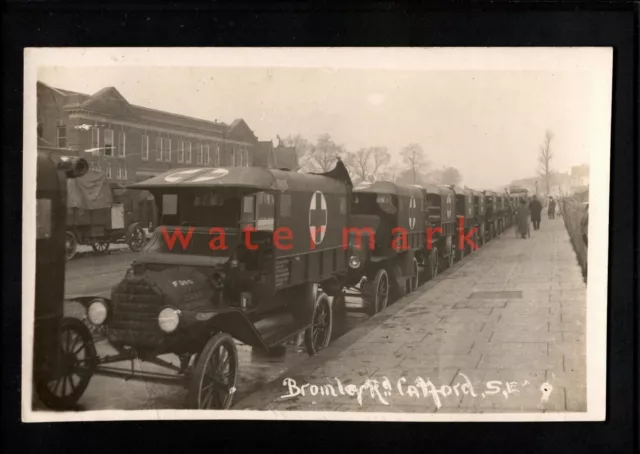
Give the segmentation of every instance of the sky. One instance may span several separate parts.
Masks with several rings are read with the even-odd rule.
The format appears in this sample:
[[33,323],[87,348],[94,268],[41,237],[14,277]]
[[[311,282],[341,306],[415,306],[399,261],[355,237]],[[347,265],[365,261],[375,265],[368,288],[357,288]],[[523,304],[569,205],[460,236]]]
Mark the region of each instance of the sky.
[[610,106],[602,105],[603,91],[608,89],[591,71],[562,69],[528,70],[485,70],[469,69],[441,70],[286,67],[143,66],[39,66],[37,79],[54,87],[91,94],[107,86],[113,86],[132,104],[210,120],[229,122],[242,117],[261,141],[297,134],[312,139],[325,132],[349,150],[372,146],[386,146],[398,163],[400,150],[411,142],[422,146],[432,167],[453,166],[461,172],[463,184],[479,189],[499,187],[536,174],[538,153],[547,129],[552,131],[553,170],[568,172],[572,166],[588,163],[593,153],[609,153],[609,139],[601,136],[608,127]]

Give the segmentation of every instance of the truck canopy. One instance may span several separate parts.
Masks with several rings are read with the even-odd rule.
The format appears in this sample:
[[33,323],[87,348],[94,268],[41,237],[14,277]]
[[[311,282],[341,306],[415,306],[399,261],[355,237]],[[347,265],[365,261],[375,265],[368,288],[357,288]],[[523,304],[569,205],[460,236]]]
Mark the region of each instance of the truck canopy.
[[113,202],[113,200],[110,186],[105,174],[101,172],[90,171],[81,177],[67,180],[67,206],[71,208],[79,208],[87,210],[91,210],[98,209],[110,206]]

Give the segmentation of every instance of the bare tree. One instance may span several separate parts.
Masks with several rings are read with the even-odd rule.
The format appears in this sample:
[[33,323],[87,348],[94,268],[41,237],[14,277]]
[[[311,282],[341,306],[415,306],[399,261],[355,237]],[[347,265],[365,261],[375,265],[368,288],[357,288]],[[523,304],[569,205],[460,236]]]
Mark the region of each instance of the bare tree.
[[282,144],[287,147],[291,147],[295,148],[298,159],[300,170],[309,170],[308,162],[310,158],[310,154],[313,147],[313,144],[299,134],[297,134],[292,136],[288,136],[282,140]]
[[316,143],[312,146],[307,163],[310,168],[318,172],[326,172],[332,169],[338,157],[341,157],[347,153],[343,146],[335,143],[331,138],[329,134],[323,134],[318,139]]
[[460,172],[454,167],[443,167],[442,169],[438,169],[433,171],[428,174],[428,179],[435,184],[458,185],[462,178]]
[[365,181],[370,177],[378,177],[382,175],[385,167],[390,162],[390,156],[386,147],[371,147],[367,148],[362,148],[355,152],[348,152],[345,160],[355,181]]
[[553,154],[551,150],[551,142],[553,138],[553,134],[549,129],[545,133],[545,138],[543,143],[540,148],[540,151],[538,159],[539,165],[539,176],[544,179],[546,188],[546,194],[550,194],[550,186],[552,174],[550,163],[553,157]]
[[401,154],[403,162],[410,172],[412,179],[412,184],[417,184],[420,174],[430,165],[426,157],[424,151],[420,145],[415,143],[411,143],[402,149]]

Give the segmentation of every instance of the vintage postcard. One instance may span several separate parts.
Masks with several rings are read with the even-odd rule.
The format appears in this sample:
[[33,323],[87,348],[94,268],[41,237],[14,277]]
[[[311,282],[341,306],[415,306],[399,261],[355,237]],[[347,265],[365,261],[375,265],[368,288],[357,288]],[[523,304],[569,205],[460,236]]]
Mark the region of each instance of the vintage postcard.
[[613,50],[607,48],[34,48],[25,50],[24,110],[23,335],[23,418],[24,422],[163,419],[276,419],[392,421],[587,421],[605,420],[609,179]]

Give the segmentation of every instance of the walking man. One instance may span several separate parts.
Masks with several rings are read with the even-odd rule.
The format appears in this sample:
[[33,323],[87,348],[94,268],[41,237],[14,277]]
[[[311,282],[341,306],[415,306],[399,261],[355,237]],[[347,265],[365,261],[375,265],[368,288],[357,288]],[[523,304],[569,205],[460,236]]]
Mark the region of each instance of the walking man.
[[556,204],[555,200],[550,195],[548,205],[548,217],[549,219],[553,219],[555,218]]
[[525,199],[521,197],[520,202],[516,208],[517,228],[517,232],[521,234],[521,238],[526,238],[529,234],[529,217],[530,211]]
[[539,230],[540,226],[541,218],[542,205],[538,199],[536,195],[533,195],[532,200],[529,205],[530,213],[531,211],[531,220],[533,224],[535,230]]

